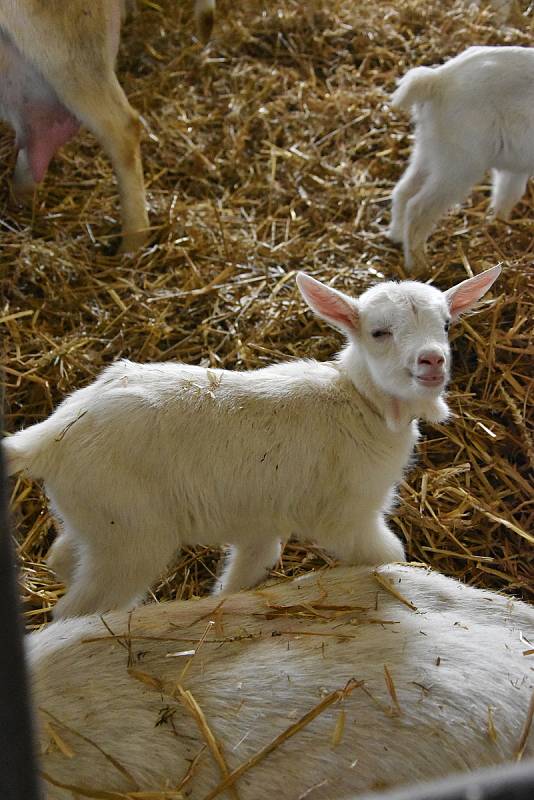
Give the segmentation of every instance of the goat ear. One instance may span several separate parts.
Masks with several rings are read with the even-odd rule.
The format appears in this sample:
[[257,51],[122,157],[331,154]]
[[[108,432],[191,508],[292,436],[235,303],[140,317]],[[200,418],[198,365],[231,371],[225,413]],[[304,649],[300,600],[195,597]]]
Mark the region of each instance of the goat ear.
[[303,272],[299,272],[296,277],[298,287],[303,297],[312,310],[331,325],[337,328],[347,335],[353,335],[357,333],[359,328],[359,316],[356,301],[335,289],[327,286]]
[[489,289],[501,273],[501,265],[496,266],[460,283],[446,291],[445,294],[451,315],[452,321],[455,321],[463,313],[471,309],[475,304]]

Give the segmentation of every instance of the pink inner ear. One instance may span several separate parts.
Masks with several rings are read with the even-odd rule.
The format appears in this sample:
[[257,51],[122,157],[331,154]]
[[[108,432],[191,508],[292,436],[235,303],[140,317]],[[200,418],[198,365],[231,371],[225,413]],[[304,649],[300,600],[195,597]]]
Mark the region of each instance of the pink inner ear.
[[452,317],[456,316],[468,308],[478,299],[478,295],[474,295],[470,288],[460,289],[453,297],[450,306],[450,310]]
[[500,270],[491,269],[462,283],[457,287],[450,290],[449,301],[449,307],[453,319],[472,307],[485,293],[491,286],[499,275]]
[[319,284],[306,282],[306,286],[305,291],[311,305],[318,313],[331,321],[335,324],[349,330],[354,331],[357,329],[358,319],[357,311],[346,301],[332,290]]

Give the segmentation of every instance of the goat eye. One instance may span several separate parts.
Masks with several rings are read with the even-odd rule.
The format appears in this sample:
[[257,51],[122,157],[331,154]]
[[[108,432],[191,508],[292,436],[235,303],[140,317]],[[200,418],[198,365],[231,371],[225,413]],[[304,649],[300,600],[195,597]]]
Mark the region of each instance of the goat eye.
[[450,327],[450,322],[448,321],[447,320],[444,324],[444,328],[445,332],[448,332]]
[[391,331],[389,330],[379,329],[381,330],[376,330],[372,332],[372,337],[376,339],[383,338],[389,336],[391,336]]

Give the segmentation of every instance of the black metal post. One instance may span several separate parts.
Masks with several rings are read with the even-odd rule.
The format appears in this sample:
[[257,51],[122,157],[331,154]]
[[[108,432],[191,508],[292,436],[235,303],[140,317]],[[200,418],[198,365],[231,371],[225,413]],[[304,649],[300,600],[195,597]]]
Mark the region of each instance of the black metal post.
[[41,796],[38,786],[32,713],[28,690],[27,675],[23,647],[23,629],[20,612],[15,561],[8,518],[7,487],[2,447],[0,440],[0,799],[5,800],[38,800]]

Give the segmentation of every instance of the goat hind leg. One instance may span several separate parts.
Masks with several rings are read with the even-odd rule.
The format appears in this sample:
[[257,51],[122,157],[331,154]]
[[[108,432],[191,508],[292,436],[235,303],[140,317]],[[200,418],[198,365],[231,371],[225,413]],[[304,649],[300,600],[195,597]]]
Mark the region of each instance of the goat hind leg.
[[94,538],[84,537],[77,538],[78,562],[70,583],[65,594],[57,604],[53,613],[54,619],[132,608],[136,605],[159,575],[164,571],[172,557],[175,548],[171,545],[169,551],[154,552],[150,547],[144,553],[140,545],[134,553],[122,546],[130,538],[138,544],[146,540],[146,536],[140,536],[128,531],[124,536],[118,536],[116,540],[95,541]]
[[392,197],[391,222],[388,231],[388,236],[391,241],[402,244],[404,236],[405,208],[408,202],[421,188],[425,179],[425,173],[416,150],[414,152],[409,165],[393,190]]
[[405,214],[404,252],[405,262],[408,269],[418,262],[424,262],[424,247],[427,240],[438,219],[450,208],[457,203],[461,202],[475,183],[480,179],[482,171],[478,169],[470,170],[464,162],[456,166],[452,160],[447,165],[449,173],[445,174],[436,171],[428,175],[422,187],[407,203]]
[[72,112],[96,137],[111,160],[118,181],[122,216],[122,252],[133,252],[145,243],[148,233],[148,223],[140,148],[140,135],[141,127],[138,114],[131,107],[114,73],[111,69],[100,81],[90,80],[86,77],[63,81],[58,90],[62,101]]
[[78,553],[74,540],[66,533],[62,531],[56,538],[49,550],[46,560],[47,565],[57,576],[61,581],[67,585],[71,583],[78,563]]

